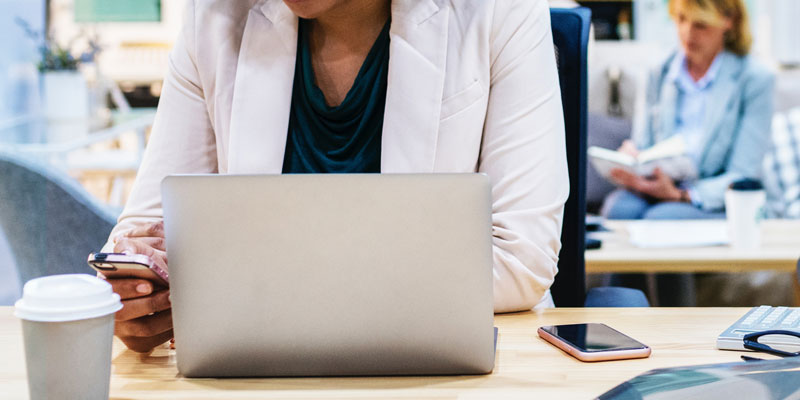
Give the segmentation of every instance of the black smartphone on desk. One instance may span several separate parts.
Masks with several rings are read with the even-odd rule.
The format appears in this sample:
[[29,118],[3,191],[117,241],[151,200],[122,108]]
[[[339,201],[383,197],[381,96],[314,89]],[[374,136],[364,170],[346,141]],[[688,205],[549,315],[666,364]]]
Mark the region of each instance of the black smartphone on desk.
[[639,358],[647,358],[651,353],[651,348],[624,334],[604,324],[596,323],[545,326],[539,328],[538,333],[540,337],[572,356],[581,361],[590,362]]

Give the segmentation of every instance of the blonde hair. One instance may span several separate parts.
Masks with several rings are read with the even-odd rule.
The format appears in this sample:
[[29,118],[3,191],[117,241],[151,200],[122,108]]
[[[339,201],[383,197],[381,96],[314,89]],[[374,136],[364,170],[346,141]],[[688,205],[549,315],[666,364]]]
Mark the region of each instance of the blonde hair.
[[748,55],[752,42],[752,38],[750,30],[747,11],[743,0],[669,0],[669,12],[673,19],[677,17],[678,12],[682,10],[688,14],[691,20],[706,23],[712,25],[719,25],[722,18],[729,18],[732,22],[732,27],[725,35],[725,49],[741,56]]

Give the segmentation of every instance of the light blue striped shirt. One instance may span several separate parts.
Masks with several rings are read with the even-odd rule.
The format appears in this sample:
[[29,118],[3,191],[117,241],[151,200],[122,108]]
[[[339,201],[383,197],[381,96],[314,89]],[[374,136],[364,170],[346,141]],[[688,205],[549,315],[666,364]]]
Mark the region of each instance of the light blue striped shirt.
[[[711,89],[719,71],[722,51],[715,58],[705,75],[700,79],[695,81],[688,71],[687,59],[684,53],[680,53],[673,61],[668,72],[667,79],[675,83],[678,90],[675,119],[675,134],[682,136],[687,146],[687,154],[699,168],[700,159],[703,149],[705,135],[707,104],[710,100]],[[689,186],[688,189],[693,203],[699,205],[701,200],[693,187]]]
[[696,82],[689,73],[685,54],[681,53],[673,62],[668,73],[668,79],[674,81],[678,90],[677,103],[676,107],[675,134],[683,136],[686,143],[689,155],[698,165],[704,142],[707,105],[711,93],[711,89],[719,71],[722,51],[715,58],[705,75]]

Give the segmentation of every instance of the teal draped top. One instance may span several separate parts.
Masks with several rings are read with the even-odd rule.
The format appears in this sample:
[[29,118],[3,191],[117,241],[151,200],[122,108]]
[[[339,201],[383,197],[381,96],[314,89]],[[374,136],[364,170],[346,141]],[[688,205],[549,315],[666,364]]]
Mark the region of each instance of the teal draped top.
[[300,18],[299,24],[297,52],[288,134],[283,166],[283,173],[380,173],[381,140],[387,84],[389,53],[389,21],[385,25],[369,52],[343,102],[337,106],[328,106],[322,92],[316,84],[309,43],[309,21]]

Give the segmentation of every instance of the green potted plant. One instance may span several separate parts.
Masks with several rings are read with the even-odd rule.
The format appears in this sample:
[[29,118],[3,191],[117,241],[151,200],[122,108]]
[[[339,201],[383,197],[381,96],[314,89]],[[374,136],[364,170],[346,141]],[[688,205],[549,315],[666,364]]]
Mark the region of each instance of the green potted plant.
[[72,51],[72,42],[67,46],[62,46],[52,38],[34,29],[23,19],[17,17],[16,22],[23,28],[30,39],[37,43],[40,56],[37,66],[41,76],[42,100],[43,112],[46,118],[51,121],[78,120],[86,120],[89,116],[89,95],[86,80],[80,69],[81,64],[93,62],[100,49],[96,42],[89,40],[87,50],[80,52]]

